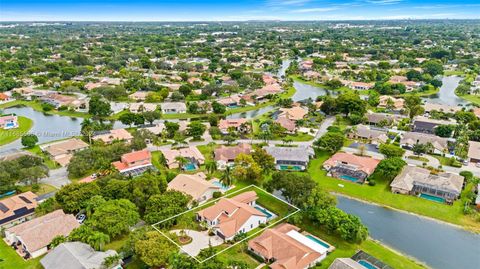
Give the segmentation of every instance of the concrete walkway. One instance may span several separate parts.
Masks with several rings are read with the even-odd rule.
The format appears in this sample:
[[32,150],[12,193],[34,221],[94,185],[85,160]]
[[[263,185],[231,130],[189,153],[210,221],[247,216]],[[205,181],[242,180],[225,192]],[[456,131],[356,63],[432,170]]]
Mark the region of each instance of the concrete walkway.
[[[182,250],[186,253],[191,256],[197,256],[202,249],[206,249],[210,245],[213,247],[223,244],[224,242],[220,237],[216,236],[209,236],[208,231],[204,231],[200,232],[192,230],[184,230],[186,234],[192,238],[192,242],[188,244],[182,246]],[[179,235],[181,230],[175,230],[171,231]]]

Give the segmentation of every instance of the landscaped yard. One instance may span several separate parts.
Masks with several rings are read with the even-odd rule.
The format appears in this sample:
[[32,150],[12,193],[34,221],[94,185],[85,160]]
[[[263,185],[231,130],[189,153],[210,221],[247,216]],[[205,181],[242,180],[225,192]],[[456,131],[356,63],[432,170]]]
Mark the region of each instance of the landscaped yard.
[[430,217],[463,226],[468,229],[476,231],[480,231],[480,223],[470,217],[463,214],[463,206],[460,200],[456,201],[453,205],[447,205],[408,195],[394,194],[390,192],[389,182],[385,182],[381,180],[376,180],[376,186],[362,185],[326,176],[326,171],[321,168],[322,164],[330,155],[325,152],[319,152],[316,159],[311,161],[308,170],[313,179],[317,181],[321,187],[328,191],[339,193],[367,201],[372,202],[425,216]]
[[[57,188],[51,185],[45,184],[41,183],[43,184],[39,184],[39,190],[37,191],[33,191],[36,195],[41,195],[52,192],[59,190]],[[19,188],[21,192],[32,191],[32,187],[31,185],[27,186],[23,186],[19,187]]]
[[0,105],[0,109],[3,109],[11,107],[20,106],[28,106],[34,109],[34,110],[49,114],[55,114],[63,116],[74,117],[88,118],[92,116],[88,113],[65,110],[61,111],[56,110],[44,111],[42,107],[42,103],[38,101],[14,100],[16,101],[14,101],[8,102]]
[[471,102],[477,105],[480,105],[480,95],[472,95],[469,94],[465,95],[458,95],[459,97]]
[[19,127],[14,129],[4,130],[5,129],[0,129],[0,146],[3,145],[10,143],[20,138],[25,134],[31,129],[33,125],[33,121],[30,119],[22,116],[18,116],[18,121]]
[[427,163],[430,161],[427,158],[419,156],[411,155],[406,158],[419,161]]
[[40,259],[44,256],[33,259],[26,261],[16,253],[14,249],[7,245],[5,241],[0,240],[0,269],[40,269],[44,267],[40,263]]
[[42,158],[44,162],[45,165],[50,169],[55,169],[60,167],[60,165],[49,157],[49,156],[42,151],[38,145],[37,145],[32,148],[28,149],[25,149],[32,153]]

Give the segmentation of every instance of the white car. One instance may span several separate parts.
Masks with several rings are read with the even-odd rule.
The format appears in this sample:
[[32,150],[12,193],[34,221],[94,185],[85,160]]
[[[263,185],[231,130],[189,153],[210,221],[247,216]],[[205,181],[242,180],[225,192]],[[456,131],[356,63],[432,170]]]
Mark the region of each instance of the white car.
[[86,217],[86,216],[85,214],[81,214],[76,217],[77,221],[81,224],[85,221]]

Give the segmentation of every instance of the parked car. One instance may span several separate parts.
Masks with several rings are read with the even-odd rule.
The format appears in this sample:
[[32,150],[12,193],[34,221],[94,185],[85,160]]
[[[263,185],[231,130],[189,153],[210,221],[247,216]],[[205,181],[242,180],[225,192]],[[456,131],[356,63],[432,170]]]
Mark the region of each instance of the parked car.
[[81,224],[85,221],[86,217],[86,215],[84,214],[78,214],[76,218],[79,223]]

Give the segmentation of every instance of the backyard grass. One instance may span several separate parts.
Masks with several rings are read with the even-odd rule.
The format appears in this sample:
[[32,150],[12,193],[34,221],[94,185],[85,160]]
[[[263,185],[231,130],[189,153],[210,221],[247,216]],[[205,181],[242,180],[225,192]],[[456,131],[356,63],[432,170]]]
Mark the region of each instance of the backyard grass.
[[442,156],[436,155],[430,155],[433,157],[439,160],[441,165],[444,166],[460,167],[463,165],[460,162],[454,159]]
[[44,267],[40,263],[40,259],[44,256],[33,259],[26,261],[16,253],[14,249],[7,245],[5,241],[0,240],[0,269],[41,269]]
[[321,187],[328,191],[343,194],[348,196],[402,210],[444,221],[462,226],[467,229],[480,233],[480,223],[476,221],[471,217],[463,214],[463,205],[461,200],[455,201],[453,205],[442,204],[413,196],[408,195],[394,194],[390,191],[389,183],[378,179],[375,186],[362,185],[326,176],[326,171],[322,169],[322,164],[330,155],[325,152],[317,152],[317,158],[311,161],[308,170],[313,179],[318,182]]
[[43,159],[45,165],[50,169],[55,169],[60,167],[60,165],[52,159],[40,149],[39,145],[37,145],[32,148],[26,148],[26,150],[30,152]]
[[[35,194],[40,195],[41,195],[53,192],[58,190],[57,188],[51,185],[41,183],[40,185],[39,183],[39,190],[37,191],[33,191]],[[32,191],[32,189],[31,185],[27,185],[29,186],[23,186],[19,187],[19,188],[22,193],[28,191]]]
[[416,90],[409,92],[404,93],[399,95],[399,96],[403,96],[403,97],[411,95],[416,95],[420,97],[423,97],[433,95],[438,93],[440,89],[438,88],[434,88],[434,89],[426,91],[420,91]]
[[90,114],[82,112],[71,111],[67,110],[61,111],[53,109],[53,110],[48,111],[44,111],[42,107],[42,103],[38,101],[14,100],[16,101],[14,101],[8,102],[0,105],[0,109],[3,109],[11,107],[22,106],[27,106],[33,108],[34,110],[48,114],[53,114],[62,116],[75,117],[86,118],[90,118],[91,116]]
[[427,163],[430,161],[427,158],[419,156],[411,155],[406,158],[419,161]]
[[465,95],[458,95],[457,93],[457,96],[468,101],[477,105],[480,105],[480,95],[473,95],[469,94]]
[[25,134],[31,129],[33,125],[33,121],[30,119],[22,116],[18,116],[18,121],[19,127],[14,129],[4,130],[5,129],[0,129],[0,146],[3,145],[10,143],[20,138]]

